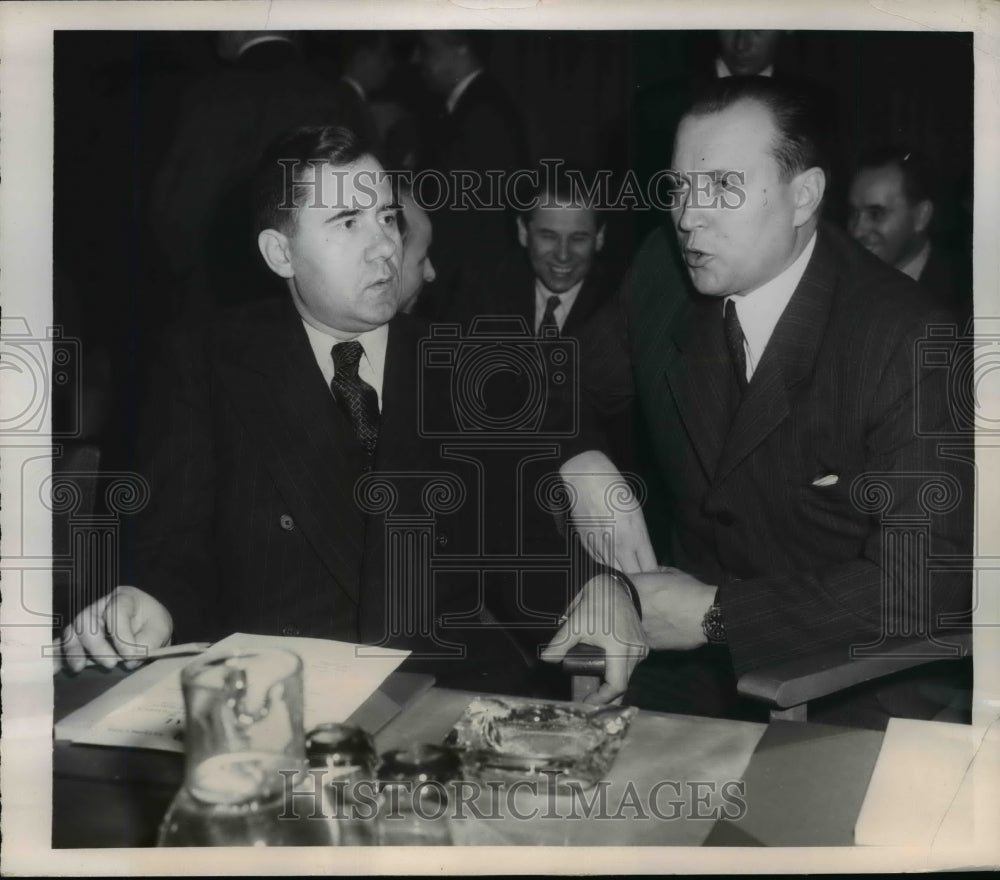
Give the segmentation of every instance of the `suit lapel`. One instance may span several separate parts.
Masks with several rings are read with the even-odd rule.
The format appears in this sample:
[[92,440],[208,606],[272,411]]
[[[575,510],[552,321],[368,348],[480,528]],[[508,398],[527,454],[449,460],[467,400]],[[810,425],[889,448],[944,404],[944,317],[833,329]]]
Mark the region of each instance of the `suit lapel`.
[[695,297],[687,307],[686,316],[675,325],[673,340],[678,355],[666,366],[666,375],[680,415],[708,479],[713,478],[725,441],[730,422],[732,370],[723,335],[721,305],[719,300],[706,297]]
[[789,390],[810,374],[822,341],[829,313],[838,270],[831,247],[821,228],[812,257],[800,282],[777,324],[738,409],[719,464],[716,480],[722,480],[735,468],[788,417],[790,411]]
[[601,304],[606,287],[601,278],[597,268],[592,268],[591,272],[586,277],[575,302],[562,328],[562,335],[576,335]]
[[358,601],[361,552],[364,544],[363,520],[357,514],[353,497],[355,472],[349,451],[356,442],[351,426],[336,408],[319,370],[300,319],[290,302],[283,301],[270,311],[254,313],[254,317],[238,327],[221,353],[222,372],[248,432],[256,433],[269,453],[265,462],[298,527],[321,556],[339,586],[354,601]]

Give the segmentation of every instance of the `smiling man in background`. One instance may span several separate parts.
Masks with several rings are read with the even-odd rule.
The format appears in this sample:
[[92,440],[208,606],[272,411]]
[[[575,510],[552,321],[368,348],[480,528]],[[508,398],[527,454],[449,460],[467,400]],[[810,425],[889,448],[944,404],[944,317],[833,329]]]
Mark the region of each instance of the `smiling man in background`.
[[912,149],[888,146],[874,149],[863,155],[850,185],[848,230],[851,236],[877,257],[910,277],[947,306],[971,308],[971,289],[968,283],[968,271],[961,268],[961,261],[931,240],[930,235],[939,198],[934,175],[927,160]]

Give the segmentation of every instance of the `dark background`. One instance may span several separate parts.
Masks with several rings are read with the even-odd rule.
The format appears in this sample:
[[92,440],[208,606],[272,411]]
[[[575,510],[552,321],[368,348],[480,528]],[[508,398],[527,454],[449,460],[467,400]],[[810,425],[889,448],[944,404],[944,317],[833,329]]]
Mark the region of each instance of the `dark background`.
[[[205,78],[221,69],[210,32],[60,32],[55,35],[55,152],[54,217],[55,321],[83,342],[85,378],[106,390],[106,415],[88,428],[103,448],[103,465],[127,469],[131,460],[149,355],[163,326],[179,317],[179,305],[159,271],[161,260],[149,233],[149,196],[152,181],[173,138],[179,115]],[[820,82],[835,96],[841,152],[838,167],[849,168],[857,152],[867,144],[892,138],[920,147],[938,167],[948,205],[939,213],[937,235],[954,247],[970,250],[972,196],[973,62],[971,33],[821,32],[787,33],[776,66]],[[684,75],[698,60],[715,56],[714,33],[687,31],[614,32],[505,32],[496,33],[489,65],[523,112],[532,160],[558,156],[580,166],[620,161],[631,136],[632,103],[639,89]],[[410,35],[399,33],[398,65],[384,95],[420,112],[426,103],[418,72],[408,65]],[[308,64],[332,84],[338,73],[336,35],[327,33],[304,33]],[[835,221],[843,218],[843,179],[834,179],[826,211]]]

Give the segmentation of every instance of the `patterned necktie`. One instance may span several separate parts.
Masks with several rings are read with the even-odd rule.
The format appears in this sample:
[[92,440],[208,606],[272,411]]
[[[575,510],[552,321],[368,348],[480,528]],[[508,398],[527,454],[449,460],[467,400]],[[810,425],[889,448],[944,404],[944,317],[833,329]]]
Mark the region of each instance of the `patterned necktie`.
[[729,298],[724,305],[724,332],[727,346],[741,394],[746,388],[748,383],[744,333],[740,324],[734,301]]
[[363,352],[363,346],[357,340],[335,344],[331,352],[336,373],[331,381],[331,389],[338,404],[353,426],[360,442],[369,455],[373,454],[378,438],[380,417],[377,394],[373,388],[358,376],[358,365]]
[[560,304],[561,300],[558,296],[552,295],[547,298],[544,314],[538,329],[538,336],[540,337],[544,335],[545,328],[552,327],[557,335],[559,328],[554,313]]

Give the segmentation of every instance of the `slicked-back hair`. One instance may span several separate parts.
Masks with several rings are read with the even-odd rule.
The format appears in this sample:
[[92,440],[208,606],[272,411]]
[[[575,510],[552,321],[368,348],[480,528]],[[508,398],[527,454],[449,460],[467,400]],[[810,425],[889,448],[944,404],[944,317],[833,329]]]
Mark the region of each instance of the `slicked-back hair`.
[[829,179],[830,169],[828,158],[828,128],[830,115],[821,104],[816,92],[803,84],[778,78],[757,76],[732,76],[715,80],[696,95],[684,116],[703,116],[719,113],[745,101],[752,101],[764,106],[769,111],[777,132],[776,140],[772,147],[772,154],[779,167],[782,179],[786,181],[808,168],[817,167],[822,169]]
[[529,207],[519,212],[524,223],[528,225],[537,207],[570,207],[577,206],[593,210],[597,230],[604,224],[607,218],[599,207],[604,199],[600,185],[600,172],[598,168],[569,164],[557,159],[558,164],[554,164],[548,169],[542,165],[532,171],[538,185],[532,185],[526,180],[524,186],[517,189],[518,202]]
[[936,204],[938,198],[937,178],[931,165],[926,156],[907,146],[898,144],[883,144],[868,149],[862,153],[857,164],[857,172],[896,166],[901,171],[903,195],[912,206],[926,199]]
[[367,155],[374,155],[372,148],[366,139],[352,130],[341,126],[301,126],[281,136],[267,149],[259,162],[254,176],[253,195],[255,230],[275,229],[289,235],[294,231],[298,210],[303,197],[314,193],[313,187],[300,187],[295,185],[307,179],[324,164],[341,167],[351,164]]

